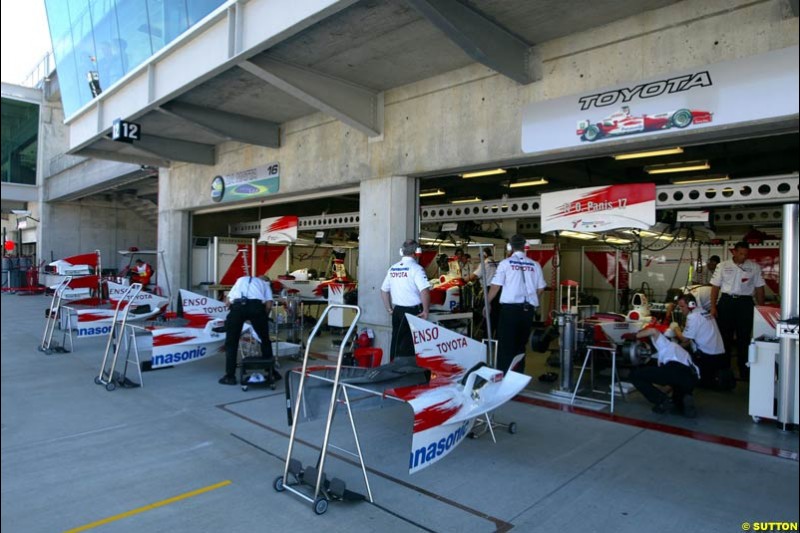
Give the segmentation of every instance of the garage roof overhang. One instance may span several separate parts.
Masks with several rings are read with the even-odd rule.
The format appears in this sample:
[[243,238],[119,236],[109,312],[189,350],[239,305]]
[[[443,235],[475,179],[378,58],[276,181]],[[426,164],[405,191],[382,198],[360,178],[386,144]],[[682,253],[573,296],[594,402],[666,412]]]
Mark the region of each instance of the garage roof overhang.
[[[66,120],[70,127],[70,153],[121,161],[166,165],[175,160],[208,165],[215,164],[215,146],[229,140],[270,147],[279,146],[279,124],[321,111],[372,137],[383,134],[383,91],[464,67],[476,61],[523,85],[538,79],[542,68],[535,45],[673,3],[677,0],[582,0],[566,4],[560,0],[474,0],[467,2],[452,0],[313,0],[291,3],[280,0],[231,0]],[[109,141],[112,121],[118,118],[141,124],[144,137],[133,145]]]

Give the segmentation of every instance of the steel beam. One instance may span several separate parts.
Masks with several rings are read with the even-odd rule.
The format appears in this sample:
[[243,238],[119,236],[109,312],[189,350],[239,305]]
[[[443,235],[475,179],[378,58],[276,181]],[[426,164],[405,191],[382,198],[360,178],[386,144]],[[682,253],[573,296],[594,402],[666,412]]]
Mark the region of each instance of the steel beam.
[[524,85],[541,79],[541,60],[534,52],[533,47],[503,27],[457,0],[408,0],[406,1],[473,59],[506,76]]
[[292,96],[349,125],[370,137],[381,136],[383,129],[383,94],[361,86],[306,68],[280,61],[265,56],[261,56],[239,63],[239,67]]
[[144,135],[142,139],[135,142],[134,147],[168,160],[187,162],[206,165],[214,165],[216,162],[215,151],[215,147],[211,145],[150,135]]
[[280,147],[279,125],[272,122],[251,117],[198,106],[177,101],[173,101],[163,105],[158,109],[163,113],[189,122],[225,139],[272,148]]

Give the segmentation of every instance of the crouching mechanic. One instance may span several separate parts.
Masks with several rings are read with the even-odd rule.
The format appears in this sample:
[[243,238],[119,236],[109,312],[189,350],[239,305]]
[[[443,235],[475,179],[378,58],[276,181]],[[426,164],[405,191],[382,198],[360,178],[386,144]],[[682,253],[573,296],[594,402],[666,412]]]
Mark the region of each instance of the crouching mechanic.
[[[720,388],[729,389],[736,385],[733,379],[721,379],[720,373],[729,366],[725,354],[724,343],[715,319],[700,305],[692,294],[684,294],[678,299],[677,304],[686,319],[685,329],[681,329],[675,322],[671,328],[682,346],[689,350],[695,363],[700,369],[700,386],[708,388]],[[731,378],[733,374],[728,370]]]
[[219,384],[236,385],[237,381],[235,375],[239,342],[243,325],[248,319],[260,339],[262,357],[267,360],[273,359],[272,348],[268,329],[269,313],[273,304],[272,300],[273,296],[269,283],[259,277],[247,276],[242,276],[235,283],[226,298],[226,303],[230,309],[226,322],[226,337],[225,342],[226,356],[225,375],[219,380]]
[[[647,366],[636,368],[630,376],[630,381],[654,406],[652,410],[656,413],[666,413],[674,406],[680,413],[689,418],[696,418],[696,409],[692,393],[697,383],[699,371],[692,361],[690,354],[679,345],[670,341],[655,328],[647,328],[637,333],[636,337],[641,339],[650,337],[658,354],[657,366]],[[672,398],[654,385],[671,386],[672,390]]]

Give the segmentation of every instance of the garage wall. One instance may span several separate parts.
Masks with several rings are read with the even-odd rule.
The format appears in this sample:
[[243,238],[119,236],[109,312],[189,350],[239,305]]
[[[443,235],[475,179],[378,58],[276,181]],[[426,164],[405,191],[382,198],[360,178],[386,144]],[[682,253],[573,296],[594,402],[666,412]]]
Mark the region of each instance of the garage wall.
[[[171,209],[188,209],[211,205],[209,186],[213,176],[253,168],[277,160],[281,165],[281,195],[354,183],[371,178],[437,172],[466,166],[525,160],[520,148],[521,109],[530,102],[542,101],[622,82],[647,78],[659,74],[753,55],[798,44],[798,21],[785,0],[743,1],[716,1],[690,0],[614,23],[591,31],[541,44],[544,78],[524,87],[478,64],[390,91],[385,94],[385,131],[382,139],[370,141],[364,135],[325,115],[317,114],[281,125],[281,149],[270,149],[232,142],[219,146],[218,164],[213,167],[187,164],[175,165],[165,186],[173,189]],[[579,157],[582,152],[574,151],[569,157]]]

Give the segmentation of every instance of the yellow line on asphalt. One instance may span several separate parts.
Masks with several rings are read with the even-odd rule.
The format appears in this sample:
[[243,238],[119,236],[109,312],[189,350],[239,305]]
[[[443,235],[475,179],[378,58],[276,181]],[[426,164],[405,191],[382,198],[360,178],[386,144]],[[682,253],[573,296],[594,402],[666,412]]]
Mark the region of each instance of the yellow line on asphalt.
[[219,483],[192,491],[138,508],[72,529],[66,530],[65,533],[75,533],[88,530],[93,528],[157,508],[182,500],[206,493],[231,484],[231,480],[226,480]]

